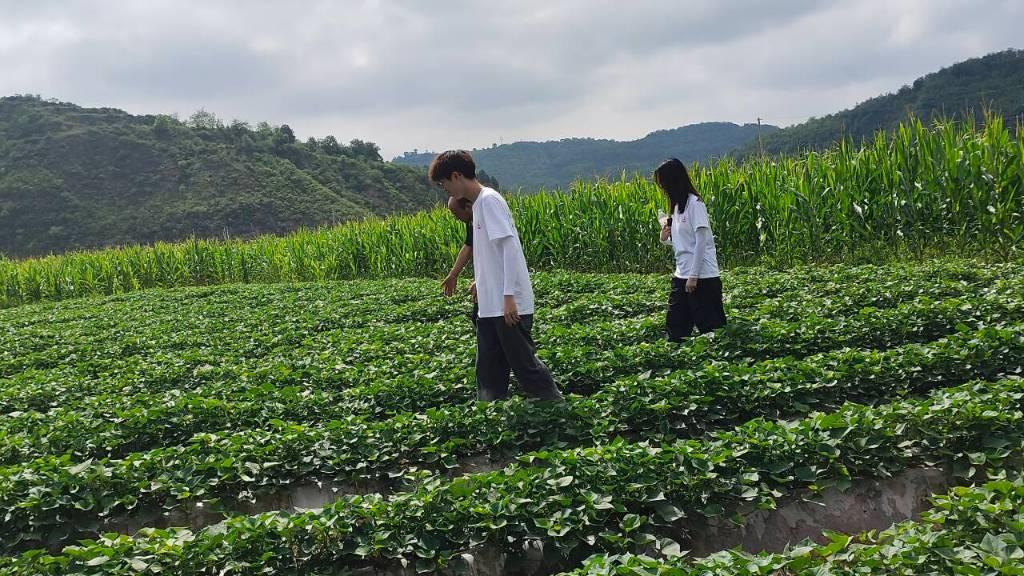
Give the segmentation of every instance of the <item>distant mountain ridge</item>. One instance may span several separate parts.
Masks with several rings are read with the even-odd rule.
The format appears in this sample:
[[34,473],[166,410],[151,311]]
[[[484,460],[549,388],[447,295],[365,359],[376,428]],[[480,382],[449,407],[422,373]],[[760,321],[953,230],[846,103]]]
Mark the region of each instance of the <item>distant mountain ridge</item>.
[[[724,122],[708,122],[671,129],[655,131],[640,139],[631,141],[619,141],[603,139],[574,138],[545,142],[518,142],[470,151],[479,166],[494,177],[507,189],[521,188],[531,191],[540,188],[565,187],[577,178],[614,177],[623,171],[649,174],[658,163],[668,157],[677,157],[688,163],[698,161],[705,162],[721,156],[757,138],[759,131],[763,136],[779,129],[774,126],[750,124],[740,125]],[[393,163],[425,167],[434,156],[434,152],[408,153],[394,159]]]
[[[507,188],[521,187],[528,190],[565,186],[577,177],[614,176],[622,171],[648,173],[663,158],[675,156],[686,162],[705,161],[728,155],[744,157],[761,152],[771,155],[824,149],[846,136],[857,142],[872,137],[878,130],[891,130],[912,114],[927,122],[940,117],[964,118],[968,113],[981,121],[986,111],[993,111],[1013,127],[1024,115],[1024,51],[1011,49],[958,63],[918,79],[894,93],[872,98],[850,109],[781,129],[773,125],[735,124],[720,122],[704,123],[653,132],[643,138],[629,142],[576,138],[545,142],[517,142],[472,151],[477,163]],[[395,163],[426,166],[435,155],[431,153],[407,153],[394,159]]]

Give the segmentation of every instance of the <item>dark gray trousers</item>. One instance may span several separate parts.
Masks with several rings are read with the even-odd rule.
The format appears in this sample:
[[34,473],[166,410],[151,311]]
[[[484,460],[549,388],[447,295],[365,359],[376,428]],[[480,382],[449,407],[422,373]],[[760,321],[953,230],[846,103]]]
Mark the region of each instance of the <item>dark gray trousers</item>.
[[514,373],[524,392],[532,397],[544,400],[562,400],[562,396],[554,382],[549,369],[535,356],[536,347],[531,335],[533,315],[522,315],[517,325],[508,326],[503,317],[477,319],[477,348],[476,369],[479,400],[490,401],[509,398],[510,373]]

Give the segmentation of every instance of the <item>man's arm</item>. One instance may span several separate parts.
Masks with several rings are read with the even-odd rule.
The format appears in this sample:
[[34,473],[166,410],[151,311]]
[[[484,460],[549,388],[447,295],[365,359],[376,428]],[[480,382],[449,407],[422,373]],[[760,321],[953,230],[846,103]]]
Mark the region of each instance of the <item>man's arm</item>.
[[448,275],[442,283],[443,290],[445,295],[449,296],[453,295],[457,286],[457,282],[458,278],[472,257],[472,248],[468,245],[464,244],[460,250],[452,268]]
[[502,254],[504,284],[503,288],[504,304],[504,315],[507,325],[516,325],[520,319],[517,305],[514,298],[516,288],[521,285],[520,268],[516,266],[517,260],[512,236],[505,236],[497,240],[499,249]]

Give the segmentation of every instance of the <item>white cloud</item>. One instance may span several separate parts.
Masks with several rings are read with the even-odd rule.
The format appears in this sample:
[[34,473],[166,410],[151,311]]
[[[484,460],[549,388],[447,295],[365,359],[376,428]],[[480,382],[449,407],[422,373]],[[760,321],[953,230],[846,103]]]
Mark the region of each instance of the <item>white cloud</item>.
[[496,0],[491,2],[391,0],[276,2],[265,0],[72,0],[0,1],[0,58],[4,63],[0,94],[36,93],[89,106],[116,106],[135,113],[176,112],[184,116],[203,106],[223,117],[290,124],[300,136],[335,134],[343,140],[359,137],[380,143],[388,157],[410,149],[487,146],[492,142],[582,136],[636,138],[651,130],[708,120],[752,122],[759,116],[772,123],[787,124],[846,107],[956,61],[1019,44],[1018,23],[1024,19],[1024,4],[1015,0],[793,0],[766,2],[731,0],[641,0],[630,4],[605,0]]

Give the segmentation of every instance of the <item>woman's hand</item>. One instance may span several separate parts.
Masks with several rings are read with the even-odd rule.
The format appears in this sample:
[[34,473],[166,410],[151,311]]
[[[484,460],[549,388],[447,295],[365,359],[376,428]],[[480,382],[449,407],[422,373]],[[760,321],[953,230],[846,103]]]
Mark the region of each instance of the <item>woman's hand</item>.
[[660,239],[662,242],[666,242],[671,236],[671,227],[667,223],[662,225]]
[[686,287],[686,292],[690,294],[695,293],[698,283],[698,279],[694,277],[687,278]]

